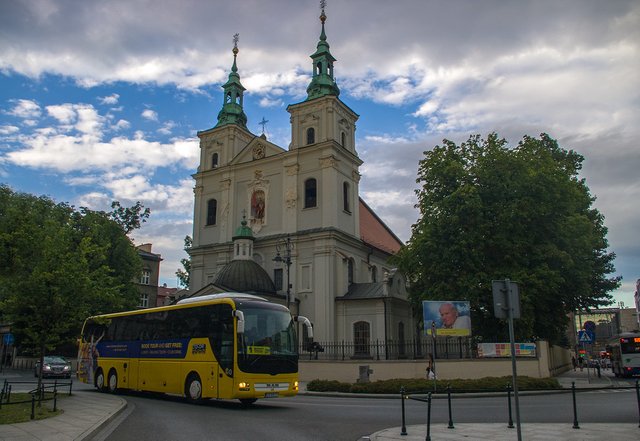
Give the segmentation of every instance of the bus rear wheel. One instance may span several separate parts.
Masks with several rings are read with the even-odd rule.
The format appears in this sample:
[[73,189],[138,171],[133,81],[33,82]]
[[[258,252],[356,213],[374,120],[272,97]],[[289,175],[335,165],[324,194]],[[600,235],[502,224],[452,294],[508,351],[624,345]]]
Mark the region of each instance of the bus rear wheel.
[[197,373],[191,373],[187,378],[185,385],[185,396],[188,401],[194,403],[201,401],[202,397],[202,383],[200,378]]
[[111,369],[108,376],[108,391],[111,393],[116,393],[117,391],[117,383],[118,385],[117,373],[115,369]]

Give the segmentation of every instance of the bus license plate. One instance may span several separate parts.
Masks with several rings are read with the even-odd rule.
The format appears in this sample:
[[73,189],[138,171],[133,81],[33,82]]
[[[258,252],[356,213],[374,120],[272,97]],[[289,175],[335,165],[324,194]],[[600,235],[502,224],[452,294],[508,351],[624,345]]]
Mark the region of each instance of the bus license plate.
[[271,392],[269,393],[265,393],[265,398],[274,398],[278,397],[278,393],[276,392]]

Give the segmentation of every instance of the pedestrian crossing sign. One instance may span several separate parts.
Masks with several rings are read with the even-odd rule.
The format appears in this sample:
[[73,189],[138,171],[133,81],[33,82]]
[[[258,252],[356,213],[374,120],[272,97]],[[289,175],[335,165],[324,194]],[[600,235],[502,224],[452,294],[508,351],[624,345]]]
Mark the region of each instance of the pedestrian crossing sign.
[[591,343],[592,341],[592,340],[588,332],[584,331],[579,331],[579,342],[584,343]]

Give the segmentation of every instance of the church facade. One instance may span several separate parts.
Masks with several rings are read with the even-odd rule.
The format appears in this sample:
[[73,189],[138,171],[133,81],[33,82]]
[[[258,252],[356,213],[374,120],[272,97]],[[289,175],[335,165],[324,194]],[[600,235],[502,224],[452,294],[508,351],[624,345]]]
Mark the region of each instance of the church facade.
[[291,142],[286,149],[250,132],[243,108],[245,90],[241,83],[237,65],[238,45],[233,47],[233,63],[228,81],[223,85],[224,98],[216,126],[198,133],[200,140],[200,163],[195,175],[195,196],[193,245],[189,252],[191,257],[190,293],[194,296],[227,291],[250,292],[290,306],[292,313],[307,316],[313,324],[315,341],[330,342],[404,341],[412,338],[415,326],[408,302],[404,277],[388,263],[388,258],[400,248],[401,242],[359,196],[360,167],[362,162],[357,153],[355,132],[358,115],[339,98],[340,92],[334,78],[334,63],[325,32],[325,15],[323,10],[321,17],[321,31],[316,51],[311,55],[313,73],[305,100],[288,106],[291,124]]

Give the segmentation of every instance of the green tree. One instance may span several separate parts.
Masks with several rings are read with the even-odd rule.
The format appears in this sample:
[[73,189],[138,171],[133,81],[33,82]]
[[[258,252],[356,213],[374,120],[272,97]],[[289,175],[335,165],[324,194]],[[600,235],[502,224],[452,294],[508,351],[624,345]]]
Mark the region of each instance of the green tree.
[[[182,258],[181,263],[184,269],[178,269],[176,272],[176,276],[178,277],[179,283],[182,287],[188,288],[190,279],[191,265],[191,258]],[[184,239],[184,250],[188,253],[192,246],[192,239],[188,234]]]
[[143,204],[138,200],[135,205],[131,207],[122,207],[119,201],[113,201],[111,205],[112,210],[109,216],[113,220],[124,230],[125,234],[129,234],[133,230],[140,228],[142,222],[143,223],[150,217],[150,208],[144,208]]
[[45,352],[75,339],[79,333],[84,319],[90,315],[127,309],[136,306],[138,294],[133,281],[141,272],[141,261],[134,246],[125,234],[123,228],[106,213],[92,211],[85,208],[78,210],[64,203],[57,204],[47,198],[14,192],[6,186],[0,186],[0,308],[3,320],[11,323],[17,344],[42,358]]
[[567,314],[577,309],[595,308],[611,303],[610,292],[620,285],[620,277],[608,277],[614,270],[614,253],[609,252],[603,216],[592,206],[594,199],[584,181],[578,177],[584,157],[573,151],[560,148],[555,140],[543,133],[538,139],[526,136],[512,149],[494,133],[482,140],[478,134],[459,146],[449,140],[425,153],[419,165],[417,182],[421,187],[416,191],[421,218],[412,226],[412,238],[396,257],[396,263],[411,281],[410,296],[417,311],[421,300],[470,300],[474,333],[492,341],[501,341],[508,337],[505,322],[494,319],[491,286],[491,280],[507,278],[519,282],[522,318],[515,322],[517,339],[543,338],[555,343],[562,343],[568,321]]

